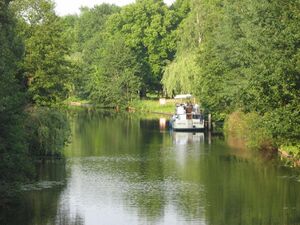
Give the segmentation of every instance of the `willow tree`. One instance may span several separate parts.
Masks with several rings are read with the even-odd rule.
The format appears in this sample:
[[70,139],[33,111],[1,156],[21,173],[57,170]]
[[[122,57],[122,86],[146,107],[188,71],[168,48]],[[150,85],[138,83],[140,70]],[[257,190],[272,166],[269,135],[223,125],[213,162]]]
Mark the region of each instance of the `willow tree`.
[[[176,52],[175,59],[172,61],[165,67],[163,76],[161,82],[163,86],[165,92],[169,97],[175,94],[184,93],[195,93],[195,85],[194,85],[200,69],[197,63],[197,57],[198,49],[201,43],[203,35],[202,32],[202,28],[200,14],[199,15],[200,2],[196,1],[179,1],[179,0],[175,2],[174,6],[180,3],[188,6],[190,12],[185,16],[185,17],[178,28],[175,33],[178,39]],[[177,8],[175,7],[174,11],[178,13],[181,11],[181,7]]]
[[176,94],[185,93],[194,93],[195,84],[196,77],[199,73],[199,69],[196,63],[197,55],[193,52],[186,51],[188,52],[178,52],[175,59],[168,65],[166,66],[162,80],[163,87],[166,95],[171,97]]

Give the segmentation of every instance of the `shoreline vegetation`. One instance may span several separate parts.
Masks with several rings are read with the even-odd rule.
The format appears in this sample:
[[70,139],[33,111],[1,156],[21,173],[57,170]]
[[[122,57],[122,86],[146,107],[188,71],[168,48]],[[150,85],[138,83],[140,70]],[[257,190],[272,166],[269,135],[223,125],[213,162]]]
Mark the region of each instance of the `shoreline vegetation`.
[[256,113],[244,113],[240,111],[236,111],[228,116],[225,121],[224,130],[225,136],[231,135],[233,137],[241,141],[246,148],[251,151],[260,151],[270,153],[275,153],[279,155],[281,159],[286,162],[286,165],[293,167],[300,167],[300,147],[296,140],[294,140],[294,145],[290,145],[287,143],[292,143],[293,140],[283,142],[280,137],[276,137],[270,128],[265,124],[268,124],[267,118]]
[[[256,113],[244,113],[240,111],[236,111],[226,117],[224,125],[221,129],[225,135],[225,137],[229,135],[237,140],[242,146],[250,151],[260,151],[270,153],[275,153],[280,156],[281,160],[285,161],[288,166],[296,167],[300,167],[300,145],[287,145],[281,144],[273,137],[271,133],[264,125],[265,121],[262,120],[266,119]],[[138,113],[154,114],[168,116],[172,115],[174,112],[175,99],[166,99],[165,104],[160,104],[159,99],[157,98],[148,98],[150,99],[136,101],[135,105],[125,109],[127,112]],[[86,107],[88,108],[92,107],[99,108],[87,101],[76,101],[67,101],[66,104],[70,106],[81,107]],[[101,106],[100,104],[100,108],[108,108]],[[114,107],[107,107],[110,108],[117,109]]]
[[97,5],[92,8],[82,7],[79,14],[58,16],[55,11],[54,0],[0,0],[0,177],[0,195],[7,185],[34,179],[34,168],[32,158],[36,156],[53,156],[61,151],[68,138],[68,125],[63,113],[58,113],[68,100],[72,106],[92,107],[91,103],[96,106],[117,107],[117,111],[125,109],[166,113],[173,112],[173,106],[160,106],[154,100],[144,101],[146,97],[163,96],[167,98],[177,94],[190,93],[201,101],[201,105],[209,112],[216,123],[225,123],[225,131],[230,132],[245,140],[249,149],[279,149],[283,154],[299,158],[300,134],[300,70],[299,19],[300,11],[299,2],[295,0],[288,1],[283,4],[281,0],[268,1],[254,0],[250,2],[246,0],[230,2],[223,1],[177,0],[170,6],[166,5],[163,0],[140,0],[123,7],[110,4]]

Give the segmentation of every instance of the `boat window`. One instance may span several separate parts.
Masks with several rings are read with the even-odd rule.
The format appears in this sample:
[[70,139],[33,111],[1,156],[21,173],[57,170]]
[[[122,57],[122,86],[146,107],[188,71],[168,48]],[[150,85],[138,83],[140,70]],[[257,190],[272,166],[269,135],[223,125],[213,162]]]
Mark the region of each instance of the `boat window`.
[[193,115],[193,119],[200,119],[201,116],[199,115]]

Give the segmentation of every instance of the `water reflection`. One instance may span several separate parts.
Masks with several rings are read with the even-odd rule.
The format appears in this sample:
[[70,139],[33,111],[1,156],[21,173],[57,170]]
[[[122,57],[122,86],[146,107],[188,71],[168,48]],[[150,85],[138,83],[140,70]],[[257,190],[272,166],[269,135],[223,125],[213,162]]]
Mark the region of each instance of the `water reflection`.
[[62,192],[66,185],[66,165],[64,160],[58,160],[54,161],[47,161],[43,164],[38,164],[37,167],[39,181],[30,185],[23,185],[21,194],[15,198],[13,202],[5,208],[1,208],[0,220],[0,224],[15,225],[33,225],[31,224],[42,225],[62,224],[69,225],[80,225],[85,223],[81,222],[80,224],[77,215],[74,221],[70,216],[70,214],[60,213],[61,209],[60,200]]
[[145,120],[130,114],[109,114],[89,111],[85,112],[74,113],[71,119],[72,123],[73,137],[72,142],[66,150],[67,161],[63,166],[53,165],[41,170],[48,173],[41,176],[41,180],[63,182],[45,189],[26,191],[20,208],[17,208],[18,214],[25,222],[11,220],[4,224],[66,224],[70,225],[77,224],[91,225],[96,224],[210,224],[214,225],[257,224],[300,224],[300,184],[297,172],[250,158],[241,158],[220,138],[212,138],[210,146],[207,134],[201,133],[184,133],[161,130],[159,120]]
[[199,158],[202,153],[203,155],[204,151],[204,142],[205,138],[204,133],[179,132],[171,132],[172,136],[173,144],[173,150],[175,151],[176,159],[176,160],[178,164],[177,166],[182,165],[180,166],[185,167],[187,163],[190,163],[188,159],[192,157],[193,158]]
[[[186,152],[187,161],[199,154],[200,146],[204,144],[204,133],[195,134],[189,133],[170,133],[166,130],[160,129],[165,121],[159,120],[142,120],[125,115],[119,115],[112,120],[105,118],[96,120],[88,116],[84,118],[85,123],[74,123],[75,134],[73,143],[67,150],[68,157],[72,157],[69,162],[72,172],[66,196],[70,195],[74,197],[71,204],[84,213],[83,217],[91,220],[89,224],[93,224],[93,221],[105,221],[105,224],[166,224],[178,221],[199,224],[199,220],[204,222],[204,207],[199,207],[197,197],[203,197],[204,189],[202,185],[193,184],[191,180],[181,180],[181,167],[177,161],[177,142],[187,140],[183,147],[192,152]],[[81,157],[87,153],[85,148],[89,148],[88,157]],[[86,137],[90,141],[85,142],[81,137]],[[87,210],[95,213],[86,213]],[[194,198],[194,203],[190,200]]]
[[167,119],[165,118],[160,118],[159,121],[159,126],[161,131],[165,130],[167,126]]
[[204,145],[204,140],[205,134],[201,132],[194,133],[190,132],[174,132],[176,131],[172,132],[173,136],[173,142],[175,147],[178,146],[188,146],[189,144],[196,143],[203,143]]

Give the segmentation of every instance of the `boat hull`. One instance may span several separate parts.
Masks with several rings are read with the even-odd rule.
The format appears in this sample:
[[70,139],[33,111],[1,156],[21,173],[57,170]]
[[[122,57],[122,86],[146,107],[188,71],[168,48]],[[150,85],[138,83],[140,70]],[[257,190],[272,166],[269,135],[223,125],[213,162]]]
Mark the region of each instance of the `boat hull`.
[[204,128],[173,128],[174,131],[189,132],[200,132],[204,131]]
[[178,131],[190,131],[188,132],[203,131],[204,129],[204,121],[202,120],[197,119],[197,120],[192,119],[188,120],[177,119],[173,120],[171,124],[173,129],[173,130]]

